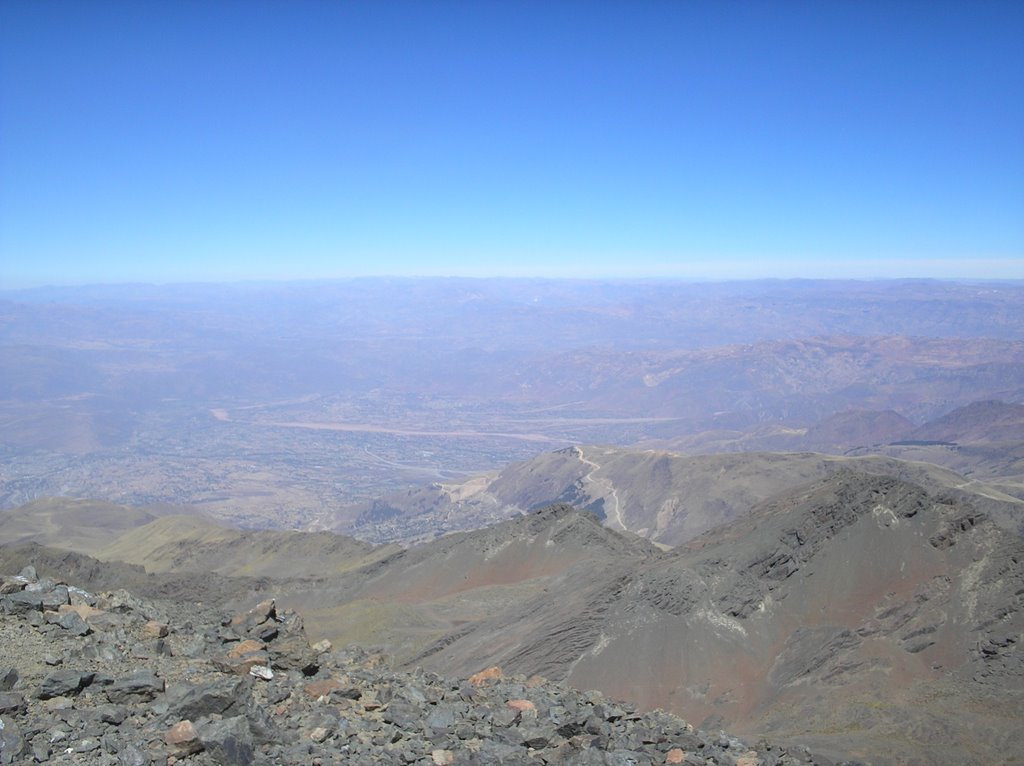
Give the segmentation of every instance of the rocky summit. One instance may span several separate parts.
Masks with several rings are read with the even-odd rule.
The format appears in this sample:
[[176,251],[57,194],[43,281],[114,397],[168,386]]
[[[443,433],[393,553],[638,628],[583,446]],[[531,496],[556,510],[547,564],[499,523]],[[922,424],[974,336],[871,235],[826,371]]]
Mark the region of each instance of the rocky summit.
[[613,766],[668,764],[751,766],[827,763],[800,747],[783,748],[762,742],[753,747],[721,732],[696,730],[679,718],[660,711],[643,712],[594,692],[578,692],[539,677],[507,676],[496,666],[459,681],[419,670],[396,672],[382,655],[359,649],[334,650],[326,640],[310,646],[300,617],[268,599],[239,614],[217,614],[196,603],[142,600],[123,590],[95,594],[53,578],[42,577],[30,566],[0,581],[0,763],[106,764],[110,766],[292,764],[569,764]]

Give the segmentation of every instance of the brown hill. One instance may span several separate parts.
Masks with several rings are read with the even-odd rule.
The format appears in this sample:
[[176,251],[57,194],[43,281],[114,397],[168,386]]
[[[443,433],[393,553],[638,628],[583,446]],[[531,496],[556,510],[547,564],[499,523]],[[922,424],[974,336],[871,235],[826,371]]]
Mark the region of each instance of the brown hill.
[[689,456],[664,451],[585,446],[562,449],[511,465],[499,472],[399,493],[362,506],[354,521],[339,524],[338,530],[370,540],[412,542],[431,539],[446,532],[479,528],[508,517],[556,502],[566,502],[593,511],[611,528],[630,531],[664,545],[678,545],[714,527],[733,520],[755,505],[780,493],[845,468],[912,480],[929,488],[966,492],[1009,529],[1019,529],[1024,519],[1024,501],[981,483],[968,481],[960,475],[935,466],[875,456],[845,457],[806,453],[737,453]]
[[[7,576],[10,549],[0,546],[0,667],[4,667],[0,729],[0,760],[5,764],[42,762],[81,766],[124,764],[187,764],[191,766],[308,766],[312,764],[597,764],[680,763],[687,752],[700,752],[700,763],[802,766],[818,763],[805,748],[780,749],[775,743],[746,744],[718,730],[704,732],[662,711],[640,711],[632,704],[535,678],[506,677],[496,670],[471,679],[451,679],[420,671],[398,672],[379,654],[309,643],[300,615],[280,610],[272,597],[232,615],[220,605],[198,604],[193,600],[142,600],[119,584],[115,593],[89,593],[78,580],[66,581],[67,570],[42,562]],[[48,550],[30,543],[16,550],[46,559]],[[67,561],[77,571],[101,565],[81,558]]]
[[847,410],[828,417],[807,429],[805,448],[823,452],[848,449],[853,446],[886,444],[904,437],[914,429],[914,423],[893,410],[876,411],[868,410]]
[[1024,500],[1024,406],[1001,401],[990,400],[976,402],[956,409],[928,422],[888,445],[851,450],[851,454],[876,453],[907,460],[928,462],[948,468],[967,478],[963,488],[976,488],[983,494],[994,492]]
[[292,531],[252,531],[229,528],[200,517],[184,516],[168,516],[131,530],[93,554],[99,558],[141,564],[150,572],[213,572],[226,576],[270,577],[277,579],[322,577],[343,572],[369,563],[394,552],[397,548],[381,548],[340,535],[325,532],[311,533]]
[[648,440],[641,445],[685,452],[758,451],[818,451],[833,454],[862,453],[868,448],[876,450],[886,447],[915,447],[932,445],[1024,445],[1024,405],[997,400],[985,400],[970,403],[940,415],[918,426],[894,410],[849,409],[834,413],[809,425],[792,420],[789,425],[783,422],[760,424],[744,429],[715,429],[658,440]]
[[1024,443],[1024,405],[989,400],[976,402],[956,409],[925,424],[911,433],[908,438],[912,440],[929,441],[940,441],[958,444],[971,443]]
[[0,545],[31,543],[90,555],[105,561],[117,561],[143,566],[148,573],[214,573],[227,577],[256,577],[282,579],[332,576],[365,565],[398,551],[397,545],[380,547],[338,534],[271,530],[254,531],[231,528],[199,515],[181,515],[168,508],[140,508],[72,498],[46,498],[0,514]]
[[92,500],[60,497],[51,497],[37,500],[13,509],[0,512],[0,543],[14,543],[31,542],[88,553],[97,551],[128,530],[150,523],[159,517],[161,511]]

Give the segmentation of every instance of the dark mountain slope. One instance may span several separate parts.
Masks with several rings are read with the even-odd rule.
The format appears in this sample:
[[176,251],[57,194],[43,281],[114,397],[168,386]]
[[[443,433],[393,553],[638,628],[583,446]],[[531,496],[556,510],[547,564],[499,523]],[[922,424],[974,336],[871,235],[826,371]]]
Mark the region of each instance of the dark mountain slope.
[[[629,568],[663,553],[646,540],[607,529],[592,514],[582,514],[568,506],[558,505],[515,518],[490,528],[456,534],[407,550],[362,569],[287,594],[288,603],[304,613],[311,628],[341,643],[357,641],[384,645],[401,660],[413,663],[430,652],[434,641],[452,642],[452,637],[490,619],[530,609],[531,602],[546,603],[563,593],[580,594],[594,583],[601,583],[611,567]],[[518,631],[508,634],[508,642],[519,641]]]
[[494,663],[520,673],[539,673],[688,715],[695,720],[724,721],[746,733],[801,737],[835,753],[861,753],[880,763],[915,757],[934,764],[969,761],[979,731],[999,747],[1008,745],[1009,719],[1023,715],[1024,665],[1018,648],[1024,639],[1024,545],[968,505],[895,479],[845,471],[773,502],[670,553],[656,554],[636,563],[596,560],[566,570],[544,590],[440,637],[412,660],[443,672],[460,672]]

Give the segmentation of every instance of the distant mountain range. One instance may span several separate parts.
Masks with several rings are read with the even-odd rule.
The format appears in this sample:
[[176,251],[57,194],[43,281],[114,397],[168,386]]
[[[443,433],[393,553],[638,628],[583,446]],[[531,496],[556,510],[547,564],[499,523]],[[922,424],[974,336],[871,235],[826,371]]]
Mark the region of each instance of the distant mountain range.
[[[436,279],[362,279],[317,283],[94,287],[4,292],[0,301],[0,508],[63,493],[126,504],[190,506],[235,525],[290,528],[323,525],[328,509],[373,500],[393,491],[480,473],[575,443],[649,447],[689,453],[732,451],[847,451],[905,440],[950,441],[908,436],[915,428],[976,401],[1024,405],[1024,284],[917,281],[774,281],[718,283]],[[927,446],[930,458],[968,474],[972,467],[939,444],[901,447],[908,458]]]

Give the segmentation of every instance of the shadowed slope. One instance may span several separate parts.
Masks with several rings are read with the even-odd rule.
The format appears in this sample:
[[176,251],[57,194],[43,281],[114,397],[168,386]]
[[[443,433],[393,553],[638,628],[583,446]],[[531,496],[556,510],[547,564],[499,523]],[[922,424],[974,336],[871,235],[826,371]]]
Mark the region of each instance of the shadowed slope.
[[288,603],[303,612],[311,629],[342,643],[354,640],[384,645],[401,660],[410,661],[424,654],[433,642],[535,599],[550,599],[565,591],[576,573],[589,573],[585,579],[599,582],[608,566],[634,567],[636,563],[662,554],[648,541],[630,535],[624,536],[602,526],[591,514],[581,514],[567,505],[556,505],[485,529],[456,534],[393,555],[373,565],[290,595]]

